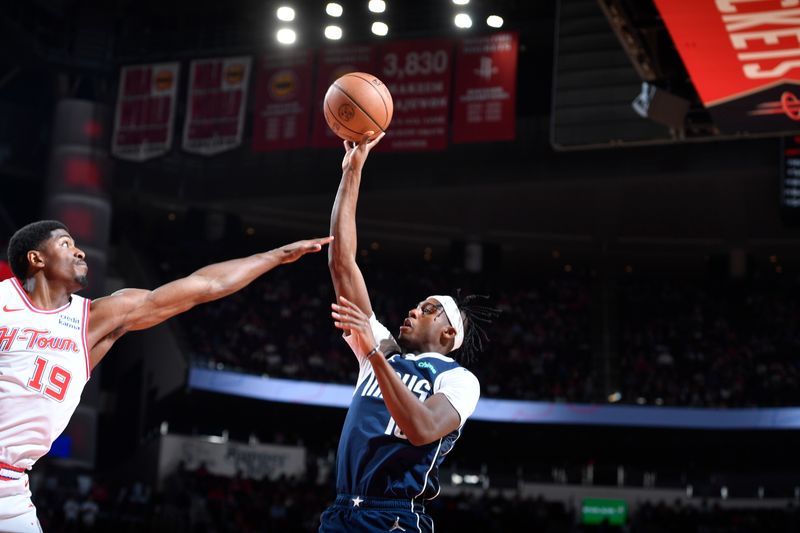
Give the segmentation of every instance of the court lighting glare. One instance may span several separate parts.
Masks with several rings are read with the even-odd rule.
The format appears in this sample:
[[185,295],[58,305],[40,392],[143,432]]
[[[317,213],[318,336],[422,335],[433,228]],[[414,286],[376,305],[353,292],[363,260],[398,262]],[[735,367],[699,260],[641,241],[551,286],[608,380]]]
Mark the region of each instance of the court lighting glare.
[[384,0],[370,0],[368,4],[368,8],[371,12],[376,13],[383,13],[386,9],[386,4]]
[[504,21],[502,17],[495,15],[491,15],[487,17],[486,22],[487,25],[494,28],[502,28]]
[[472,27],[472,19],[468,14],[464,13],[460,13],[455,16],[454,21],[456,27],[464,29]]
[[324,34],[327,39],[332,40],[337,40],[341,39],[343,32],[341,27],[334,25],[329,25],[325,27]]
[[380,22],[374,22],[371,27],[372,33],[378,36],[387,36],[389,28],[386,23]]
[[452,0],[453,2],[453,4],[461,6],[469,4],[469,0]]
[[295,31],[289,28],[282,28],[277,31],[276,36],[278,42],[285,45],[289,45],[295,43],[297,36]]
[[295,11],[293,8],[286,6],[282,6],[277,8],[276,14],[277,18],[282,21],[287,22],[292,22],[295,18]]
[[329,16],[334,17],[341,17],[343,13],[343,8],[341,4],[335,3],[328,3],[326,6],[326,12]]

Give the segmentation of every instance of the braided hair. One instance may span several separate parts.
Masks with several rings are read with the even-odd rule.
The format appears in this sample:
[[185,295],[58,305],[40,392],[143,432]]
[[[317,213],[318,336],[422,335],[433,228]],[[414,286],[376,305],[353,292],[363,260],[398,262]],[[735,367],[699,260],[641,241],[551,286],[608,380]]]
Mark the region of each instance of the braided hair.
[[476,294],[464,296],[461,295],[461,289],[457,289],[454,299],[462,315],[465,327],[464,338],[462,346],[456,350],[459,362],[463,364],[469,364],[475,361],[489,339],[486,329],[500,314],[500,310],[477,302],[489,300],[489,296]]

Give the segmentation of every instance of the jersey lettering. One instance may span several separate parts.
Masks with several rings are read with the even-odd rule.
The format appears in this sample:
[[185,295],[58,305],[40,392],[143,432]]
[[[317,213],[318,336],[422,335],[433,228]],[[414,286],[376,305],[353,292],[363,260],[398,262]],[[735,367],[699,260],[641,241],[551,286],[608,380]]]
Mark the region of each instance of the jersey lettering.
[[[422,401],[424,402],[431,390],[431,386],[430,382],[415,375],[397,373],[404,385]],[[398,438],[407,439],[406,435],[396,423],[394,419],[390,416],[388,423],[384,432],[385,435],[393,435]],[[383,397],[379,393],[377,397]]]
[[72,377],[68,371],[57,365],[53,365],[48,376],[48,384],[43,390],[42,378],[49,363],[44,357],[37,357],[35,361],[35,368],[33,376],[28,383],[28,387],[49,397],[59,402],[63,401]]
[[18,328],[14,328],[10,329],[6,327],[2,327],[0,330],[0,351],[10,351],[11,347],[15,340],[17,336],[18,332]]

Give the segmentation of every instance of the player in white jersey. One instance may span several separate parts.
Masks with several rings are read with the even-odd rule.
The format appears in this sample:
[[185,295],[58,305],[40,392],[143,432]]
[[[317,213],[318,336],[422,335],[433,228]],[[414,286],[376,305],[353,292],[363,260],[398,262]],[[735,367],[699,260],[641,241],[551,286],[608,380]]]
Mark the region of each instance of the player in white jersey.
[[425,512],[424,502],[435,498],[439,491],[438,469],[447,454],[452,450],[464,424],[477,405],[480,389],[478,379],[463,366],[481,346],[486,337],[480,325],[496,316],[496,310],[474,304],[474,296],[459,301],[448,295],[431,295],[410,310],[395,339],[376,319],[363,276],[356,262],[357,240],[355,216],[362,169],[369,152],[383,137],[366,136],[358,145],[345,142],[346,153],[342,165],[343,173],[331,215],[331,234],[337,238],[329,247],[329,266],[337,298],[332,314],[337,328],[343,330],[360,366],[359,377],[343,428],[337,455],[337,499],[321,516],[320,533],[381,532],[398,530],[421,533],[433,533],[433,521]]
[[83,251],[78,248],[64,225],[56,221],[39,221],[23,227],[11,237],[7,257],[15,277],[0,283],[0,533],[24,533],[41,531],[30,495],[27,472],[40,457],[48,452],[52,443],[64,429],[80,400],[81,393],[93,369],[121,336],[128,332],[150,328],[201,303],[218,299],[233,293],[278,265],[293,262],[306,253],[319,251],[332,237],[300,241],[266,252],[207,266],[185,277],[166,284],[154,290],[124,289],[107,296],[90,301],[74,294],[86,285],[88,270]]

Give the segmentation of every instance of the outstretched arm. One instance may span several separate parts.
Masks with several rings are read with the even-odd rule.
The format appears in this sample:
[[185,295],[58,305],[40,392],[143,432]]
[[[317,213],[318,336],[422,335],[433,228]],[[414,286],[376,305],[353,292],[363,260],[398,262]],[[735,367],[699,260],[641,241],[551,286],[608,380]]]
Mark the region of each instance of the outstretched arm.
[[116,340],[127,332],[150,328],[199,304],[219,299],[240,290],[261,275],[281,264],[294,262],[307,253],[319,251],[326,244],[332,241],[333,237],[300,241],[263,253],[210,265],[200,269],[186,277],[166,284],[154,290],[124,289],[92,302],[88,335],[92,368],[100,361]]
[[337,297],[344,296],[354,302],[369,315],[373,313],[364,278],[356,262],[357,243],[356,212],[362,169],[370,151],[383,137],[383,133],[373,138],[374,132],[368,132],[359,144],[345,141],[345,154],[342,164],[343,173],[331,214],[330,233],[337,238],[328,249],[329,267],[334,287]]

